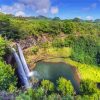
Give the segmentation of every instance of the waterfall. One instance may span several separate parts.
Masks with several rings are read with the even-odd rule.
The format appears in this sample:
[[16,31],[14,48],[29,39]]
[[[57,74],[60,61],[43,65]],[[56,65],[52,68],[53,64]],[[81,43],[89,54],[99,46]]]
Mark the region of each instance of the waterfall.
[[18,52],[21,62],[23,66],[23,68],[25,72],[27,77],[30,77],[30,71],[28,67],[24,57],[23,52],[19,44],[17,44]]
[[15,49],[13,48],[11,48],[11,50],[15,59],[17,66],[17,70],[22,83],[25,87],[26,88],[30,88],[31,86],[31,85],[24,70],[23,67],[22,63]]
[[19,77],[23,85],[27,88],[33,87],[32,86],[32,84],[30,82],[31,77],[33,76],[34,78],[38,76],[39,76],[37,72],[36,71],[32,71],[32,73],[29,69],[28,66],[24,57],[23,52],[21,48],[20,44],[16,44],[18,53],[18,55],[15,49],[13,48],[11,48],[11,50],[15,59],[17,65],[17,69]]
[[17,43],[18,52],[21,62],[23,66],[23,68],[26,74],[27,78],[29,78],[33,76],[37,76],[37,72],[31,71],[33,72],[30,71],[26,62],[25,58],[23,54],[23,52],[20,45],[18,44]]

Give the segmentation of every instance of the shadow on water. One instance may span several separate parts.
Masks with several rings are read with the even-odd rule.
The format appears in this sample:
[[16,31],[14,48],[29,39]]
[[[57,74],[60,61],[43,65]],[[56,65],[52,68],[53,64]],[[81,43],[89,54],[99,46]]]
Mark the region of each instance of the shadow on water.
[[39,75],[39,80],[46,79],[51,81],[54,82],[55,86],[56,84],[56,79],[57,81],[59,77],[64,77],[69,80],[71,81],[72,85],[73,85],[76,92],[77,93],[79,93],[79,90],[80,80],[77,74],[76,68],[73,67],[65,63],[61,62],[55,63],[50,62],[46,62],[40,61],[42,62],[37,62],[36,66],[34,70],[35,71],[37,71]]

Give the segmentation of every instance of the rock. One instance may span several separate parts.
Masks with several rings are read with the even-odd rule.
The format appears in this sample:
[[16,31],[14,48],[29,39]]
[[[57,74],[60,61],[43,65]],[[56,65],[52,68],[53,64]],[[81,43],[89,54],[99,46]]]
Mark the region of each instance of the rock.
[[52,41],[52,39],[49,35],[48,37],[48,34],[43,34],[37,37],[36,36],[34,37],[31,36],[26,38],[26,39],[18,41],[17,42],[21,45],[22,49],[25,49],[32,46],[36,46],[38,44],[47,42]]

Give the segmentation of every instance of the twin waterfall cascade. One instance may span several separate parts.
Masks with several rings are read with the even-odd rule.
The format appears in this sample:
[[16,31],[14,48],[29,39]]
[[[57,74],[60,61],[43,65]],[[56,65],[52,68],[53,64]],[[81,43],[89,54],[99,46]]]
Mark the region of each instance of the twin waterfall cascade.
[[20,45],[18,44],[16,44],[18,50],[18,54],[14,48],[11,48],[11,50],[17,65],[17,69],[18,75],[23,86],[27,89],[27,88],[31,88],[32,86],[32,84],[30,82],[30,77],[35,76],[33,75],[37,73],[33,71],[34,72],[30,72],[30,71],[28,67],[24,57],[23,52]]
[[33,72],[30,72],[29,68],[28,67],[24,57],[23,52],[19,44],[17,44],[18,52],[21,62],[23,66],[23,68],[27,77],[28,78],[32,76]]

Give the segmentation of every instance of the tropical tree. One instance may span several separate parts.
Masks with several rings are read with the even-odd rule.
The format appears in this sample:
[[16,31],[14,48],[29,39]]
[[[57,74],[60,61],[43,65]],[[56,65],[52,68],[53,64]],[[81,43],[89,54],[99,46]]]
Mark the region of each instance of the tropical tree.
[[0,32],[3,33],[9,31],[10,26],[10,22],[9,17],[3,14],[0,14]]
[[74,41],[72,45],[72,54],[71,58],[76,61],[83,63],[91,64],[95,64],[99,65],[100,61],[99,63],[100,57],[99,55],[100,47],[98,43],[99,43],[97,36],[96,37],[91,35],[87,35],[85,36],[83,35],[81,36],[76,37],[72,40]]
[[10,65],[5,64],[5,63],[0,61],[0,90],[7,90],[13,86],[16,86],[16,80],[17,82],[16,77],[14,74],[14,71]]
[[80,89],[81,93],[85,95],[89,95],[93,94],[97,92],[97,88],[96,83],[92,82],[94,81],[88,80],[82,80],[80,84]]
[[62,31],[63,32],[66,34],[71,34],[76,33],[75,23],[71,21],[64,21],[63,24],[62,29],[61,27]]
[[50,91],[50,92],[54,91],[54,84],[48,80],[43,80],[41,83],[41,86],[44,90],[46,95],[47,93],[48,92]]
[[76,17],[76,18],[73,19],[74,22],[81,22],[81,19]]
[[58,84],[57,89],[60,93],[61,92],[62,95],[64,96],[69,95],[73,95],[74,91],[74,89],[70,81],[71,80],[66,80],[66,79],[62,77],[58,79],[57,82],[57,86]]
[[3,59],[1,58],[5,55],[6,51],[5,53],[6,49],[7,43],[1,36],[0,38],[0,59]]

